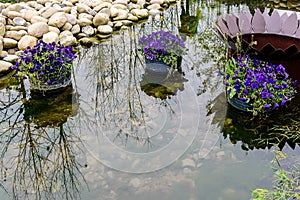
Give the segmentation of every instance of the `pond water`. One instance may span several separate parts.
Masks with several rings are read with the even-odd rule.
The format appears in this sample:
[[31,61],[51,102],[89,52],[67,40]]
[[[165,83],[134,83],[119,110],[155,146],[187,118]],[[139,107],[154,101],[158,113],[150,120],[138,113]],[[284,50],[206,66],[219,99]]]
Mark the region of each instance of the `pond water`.
[[[130,200],[134,199],[187,200],[232,200],[251,199],[251,190],[260,187],[272,188],[273,173],[271,162],[274,156],[272,142],[265,144],[258,143],[243,129],[241,134],[232,127],[248,126],[241,113],[231,108],[227,105],[223,80],[218,74],[226,57],[226,47],[212,29],[212,23],[216,20],[218,15],[250,9],[246,5],[230,6],[210,1],[192,1],[182,6],[179,2],[164,13],[151,18],[146,22],[120,32],[103,42],[85,49],[81,47],[78,58],[74,62],[74,70],[72,86],[58,94],[54,94],[44,97],[29,92],[27,82],[23,85],[18,83],[2,81],[0,93],[1,119],[1,195],[1,199],[97,199],[101,200],[112,199]],[[146,65],[138,45],[138,39],[142,36],[161,29],[183,34],[188,51],[181,62],[182,72],[175,71],[163,82],[145,72]],[[295,164],[299,159],[299,146],[284,142],[281,149],[293,158],[288,161]],[[269,126],[276,125],[276,120],[272,119]]]

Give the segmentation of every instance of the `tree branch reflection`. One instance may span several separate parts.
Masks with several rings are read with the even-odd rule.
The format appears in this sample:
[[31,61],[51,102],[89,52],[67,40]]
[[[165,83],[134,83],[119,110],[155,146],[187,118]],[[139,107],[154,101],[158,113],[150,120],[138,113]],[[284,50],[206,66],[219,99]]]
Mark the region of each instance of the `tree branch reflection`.
[[[6,99],[1,102],[1,129],[0,140],[2,145],[1,150],[1,166],[2,174],[7,174],[3,185],[12,196],[15,199],[78,199],[79,195],[79,189],[82,185],[81,184],[84,179],[80,171],[83,166],[76,160],[76,156],[81,150],[81,140],[73,132],[72,128],[74,125],[71,120],[66,121],[68,117],[72,116],[74,109],[70,113],[66,112],[74,102],[66,100],[63,95],[68,96],[69,94],[64,93],[57,95],[53,95],[47,105],[43,102],[42,103],[37,99],[33,99],[34,94],[27,100],[23,93],[14,91],[2,93],[6,95]],[[55,112],[59,112],[55,106],[62,107],[65,113],[56,113],[56,117],[62,114],[63,119],[52,118],[51,108]],[[32,112],[34,106],[39,106],[40,103],[43,107],[38,107],[37,112]],[[43,118],[47,111],[48,113],[48,118]],[[47,97],[43,97],[41,101],[46,101]],[[13,187],[10,190],[9,186]]]

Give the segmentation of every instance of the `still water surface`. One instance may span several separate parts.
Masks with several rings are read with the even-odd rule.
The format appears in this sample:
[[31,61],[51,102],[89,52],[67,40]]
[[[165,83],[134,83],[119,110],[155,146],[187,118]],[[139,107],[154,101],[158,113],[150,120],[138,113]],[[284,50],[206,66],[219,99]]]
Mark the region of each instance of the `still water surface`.
[[[213,5],[206,2],[191,2],[183,7],[179,4],[172,7],[162,15],[150,18],[146,23],[137,25],[125,31],[121,31],[106,41],[86,49],[82,48],[78,57],[74,62],[74,73],[72,86],[62,93],[41,99],[26,91],[22,91],[18,84],[0,90],[1,100],[1,199],[97,199],[101,200],[112,199],[130,200],[134,199],[187,200],[238,200],[251,198],[251,191],[257,187],[271,187],[272,171],[270,161],[274,158],[271,149],[259,148],[246,151],[242,149],[242,142],[230,140],[226,135],[222,133],[229,107],[226,102],[224,83],[218,73],[226,56],[226,49],[223,43],[214,33],[212,25],[218,15],[228,12],[238,12],[249,8],[245,5],[237,6]],[[182,72],[175,71],[170,77],[158,86],[154,84],[157,80],[145,73],[145,62],[138,46],[138,39],[142,36],[158,30],[170,30],[174,33],[184,33],[187,28],[180,24],[189,23],[189,33],[184,35],[188,51],[183,57]],[[282,150],[293,156],[299,152],[298,145],[294,151],[287,144]]]

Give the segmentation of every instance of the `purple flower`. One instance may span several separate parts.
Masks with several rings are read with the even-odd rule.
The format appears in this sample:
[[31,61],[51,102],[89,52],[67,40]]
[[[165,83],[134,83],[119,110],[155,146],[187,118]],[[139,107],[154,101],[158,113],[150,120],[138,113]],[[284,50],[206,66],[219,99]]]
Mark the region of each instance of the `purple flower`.
[[287,101],[291,100],[296,93],[296,85],[295,81],[291,80],[283,65],[278,65],[268,62],[256,59],[252,59],[247,55],[236,58],[238,59],[231,58],[227,63],[224,73],[223,73],[226,81],[225,83],[227,87],[234,91],[240,98],[238,99],[249,101],[253,108],[253,114],[264,112],[264,109],[275,108],[286,105]]
[[59,45],[54,42],[48,44],[41,40],[40,40],[32,47],[28,46],[21,54],[18,60],[12,67],[16,75],[20,73],[17,72],[22,72],[25,76],[19,78],[27,76],[33,81],[37,81],[38,80],[49,84],[55,80],[54,75],[65,76],[70,73],[69,72],[72,67],[72,63],[73,59],[77,57],[75,52],[71,46],[67,46]]

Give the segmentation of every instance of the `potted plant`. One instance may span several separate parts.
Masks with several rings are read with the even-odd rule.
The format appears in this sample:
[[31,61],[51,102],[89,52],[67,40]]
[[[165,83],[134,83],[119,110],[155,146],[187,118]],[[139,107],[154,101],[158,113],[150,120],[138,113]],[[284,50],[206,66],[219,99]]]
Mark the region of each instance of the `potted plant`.
[[35,91],[40,91],[45,92],[59,89],[68,86],[71,82],[72,62],[76,57],[75,51],[73,50],[72,46],[68,46],[60,45],[54,42],[50,43],[46,43],[40,39],[34,47],[28,46],[26,50],[23,51],[19,57],[19,60],[11,67],[15,72],[15,76],[18,77],[24,78],[28,77],[30,82],[30,88]]
[[[182,55],[185,53],[186,49],[183,36],[174,35],[169,31],[160,30],[152,33],[143,37],[139,39],[139,44],[144,55],[146,63],[153,63],[158,62],[158,63],[166,65],[175,69],[181,66]],[[166,69],[158,69],[158,70],[166,71]],[[156,68],[153,64],[151,67]]]
[[277,108],[283,106],[295,96],[296,92],[296,81],[293,81],[286,72],[284,67],[280,64],[278,65],[265,61],[256,59],[252,59],[247,55],[236,58],[230,58],[226,65],[225,72],[221,74],[225,75],[225,83],[227,88],[228,98],[228,102],[233,106],[241,110],[252,112],[254,116],[259,113],[263,113]]

